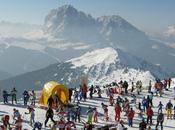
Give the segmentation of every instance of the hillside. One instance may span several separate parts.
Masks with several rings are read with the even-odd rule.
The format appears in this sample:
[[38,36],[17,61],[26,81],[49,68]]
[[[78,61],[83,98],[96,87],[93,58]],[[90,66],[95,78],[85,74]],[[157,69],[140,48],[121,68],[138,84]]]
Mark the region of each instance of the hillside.
[[2,89],[11,89],[14,85],[20,93],[24,90],[24,87],[30,90],[34,89],[37,90],[41,89],[43,85],[47,82],[51,80],[57,81],[70,87],[78,87],[81,82],[82,78],[87,77],[89,85],[94,84],[101,84],[105,85],[106,83],[110,83],[117,80],[118,81],[122,79],[125,80],[136,82],[136,80],[141,80],[146,86],[150,79],[155,81],[155,78],[160,78],[162,79],[169,76],[167,73],[159,67],[151,64],[143,60],[132,55],[117,49],[109,48],[98,49],[94,51],[88,52],[81,56],[67,61],[66,62],[54,64],[42,69],[35,71],[31,72],[1,81]]

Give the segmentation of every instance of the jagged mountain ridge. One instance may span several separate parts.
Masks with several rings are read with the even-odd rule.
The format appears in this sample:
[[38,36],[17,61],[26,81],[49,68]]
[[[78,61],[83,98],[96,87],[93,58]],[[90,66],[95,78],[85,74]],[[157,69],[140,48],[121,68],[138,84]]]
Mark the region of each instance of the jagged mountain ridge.
[[102,16],[97,18],[93,18],[92,16],[85,13],[76,9],[70,5],[66,5],[53,10],[46,16],[45,20],[44,29],[46,33],[56,38],[62,38],[74,42],[73,41],[86,43],[94,46],[94,48],[102,48],[110,46],[114,48],[119,48],[132,54],[140,57],[154,64],[158,64],[173,71],[175,63],[175,57],[171,54],[175,54],[175,50],[172,48],[160,42],[151,39],[142,31],[138,29],[127,21],[121,17],[117,15],[107,16]]
[[24,87],[30,90],[33,89],[40,90],[45,83],[51,80],[57,81],[70,87],[78,87],[81,82],[82,77],[88,76],[89,84],[104,84],[109,83],[116,80],[121,80],[121,79],[125,80],[130,81],[142,80],[146,85],[150,79],[154,81],[155,77],[162,78],[166,77],[168,75],[162,69],[143,60],[121,51],[122,50],[116,50],[112,48],[108,47],[108,48],[99,49],[94,51],[89,52],[81,56],[67,61],[62,63],[54,64],[40,70],[35,71],[31,72],[11,78],[1,81],[2,88],[11,88],[11,86],[16,86],[19,91],[22,92]]

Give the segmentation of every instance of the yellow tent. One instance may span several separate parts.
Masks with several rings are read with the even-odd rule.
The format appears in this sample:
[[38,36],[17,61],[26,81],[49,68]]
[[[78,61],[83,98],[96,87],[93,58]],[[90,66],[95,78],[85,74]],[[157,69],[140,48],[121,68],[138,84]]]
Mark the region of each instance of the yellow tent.
[[54,95],[57,94],[61,102],[65,105],[69,104],[68,103],[69,97],[69,89],[65,86],[56,82],[52,81],[49,82],[44,85],[40,99],[40,104],[45,105],[47,105],[48,98],[52,95],[52,96],[54,99]]

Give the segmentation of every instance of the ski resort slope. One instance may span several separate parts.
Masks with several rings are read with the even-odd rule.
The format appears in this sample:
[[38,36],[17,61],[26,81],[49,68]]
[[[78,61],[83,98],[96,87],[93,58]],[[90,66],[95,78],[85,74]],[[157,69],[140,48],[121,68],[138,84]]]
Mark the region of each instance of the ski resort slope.
[[[109,112],[109,121],[106,122],[104,119],[103,112],[101,105],[102,101],[105,104],[109,105],[108,99],[106,96],[105,91],[102,95],[103,98],[97,98],[97,96],[95,93],[93,99],[87,99],[87,101],[85,103],[84,101],[80,102],[80,106],[82,107],[82,113],[81,118],[82,120],[86,120],[87,118],[86,112],[89,106],[92,107],[96,107],[99,113],[99,118],[98,116],[99,123],[95,124],[98,127],[103,126],[107,124],[116,124],[116,122],[114,120],[115,113],[114,111],[114,107],[112,106],[108,106]],[[173,99],[174,92],[172,91],[175,85],[175,80],[174,78],[171,86],[171,90],[165,92],[162,97],[158,97],[154,96],[153,101],[153,111],[154,109],[153,125],[150,127],[154,130],[155,129],[157,114],[158,108],[157,108],[159,101],[162,101],[163,105],[164,105],[163,110],[163,111],[165,115],[165,119],[163,124],[164,128],[164,130],[175,130],[175,121],[174,119],[170,120],[172,119],[167,120],[165,107],[168,101],[171,100],[173,105],[175,105],[175,101]],[[24,102],[20,101],[18,102],[20,103],[13,105],[10,104],[6,105],[2,104],[4,103],[0,103],[0,117],[6,114],[10,115],[10,123],[13,123],[12,117],[13,113],[13,108],[15,108],[19,110],[22,116],[23,121],[23,129],[32,130],[32,128],[29,124],[29,115],[27,115],[24,113],[29,111],[21,104]],[[136,108],[136,104],[131,104],[131,105],[134,109],[136,113],[134,119],[133,123],[133,127],[128,127],[127,123],[127,119],[125,115],[124,117],[124,112],[122,112],[122,119],[125,123],[125,125],[128,129],[129,130],[138,130],[138,127],[141,120],[142,119],[138,117],[138,112]],[[46,110],[36,107],[35,110],[35,121],[39,121],[43,123],[44,123]],[[148,95],[147,91],[145,90],[138,96],[137,94],[137,103],[142,100],[143,97]],[[81,130],[83,128],[83,124],[81,123],[77,123],[77,130]],[[49,130],[52,128],[47,127],[43,127],[43,129],[41,130]],[[133,99],[129,96],[126,97],[130,100],[132,100]],[[55,114],[54,119],[57,120],[58,120],[58,118]],[[48,125],[53,123],[49,121],[48,124]],[[115,95],[115,99],[117,96],[119,95]],[[145,114],[144,117],[146,117]]]

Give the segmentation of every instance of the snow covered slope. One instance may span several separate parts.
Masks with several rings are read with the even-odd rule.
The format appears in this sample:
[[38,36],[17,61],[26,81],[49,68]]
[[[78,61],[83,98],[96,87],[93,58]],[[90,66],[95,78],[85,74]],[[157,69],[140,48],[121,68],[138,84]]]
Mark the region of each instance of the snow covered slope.
[[[116,121],[114,119],[114,106],[109,106],[109,103],[107,99],[109,97],[107,97],[105,92],[102,92],[102,98],[97,98],[97,94],[94,94],[94,98],[92,99],[87,99],[86,102],[82,101],[80,101],[80,105],[82,109],[81,114],[81,119],[85,120],[86,121],[87,120],[87,116],[86,111],[87,111],[89,106],[94,107],[96,107],[99,114],[98,119],[98,123],[93,123],[98,127],[103,126],[108,124],[112,124],[117,125]],[[163,97],[158,97],[154,96],[153,101],[153,109],[154,113],[153,120],[153,125],[151,125],[151,128],[154,130],[155,128],[156,123],[157,115],[158,108],[155,106],[158,106],[160,100],[164,106],[163,107],[163,112],[165,115],[164,124],[163,122],[164,130],[173,130],[175,129],[174,122],[175,124],[175,120],[167,120],[166,116],[166,112],[165,107],[168,101],[171,100],[173,105],[175,105],[175,101],[173,99],[173,94],[172,89],[169,91],[165,91],[165,94],[164,92]],[[13,108],[15,108],[19,110],[23,120],[24,120],[23,125],[23,129],[31,130],[33,128],[29,125],[30,117],[30,116],[25,114],[25,112],[29,112],[28,111],[24,105],[23,107],[23,103],[21,100],[17,102],[19,103],[14,105],[9,104],[5,105],[1,102],[0,105],[0,117],[1,117],[5,114],[10,115],[10,123],[13,123],[12,114],[13,116]],[[124,122],[125,127],[127,127],[129,128],[128,129],[129,130],[138,130],[139,124],[141,121],[143,119],[138,116],[138,110],[136,105],[137,105],[140,100],[148,94],[146,91],[142,91],[140,96],[137,95],[136,99],[137,99],[136,104],[132,103],[130,104],[134,109],[134,110],[136,113],[134,117],[133,123],[133,127],[129,127],[128,126],[127,123],[127,119],[126,116],[123,115],[126,113],[122,112],[121,117],[121,118]],[[35,121],[39,121],[42,123],[44,123],[46,110],[36,107],[35,110]],[[105,121],[104,119],[103,110],[101,106],[101,104],[102,102],[107,105],[108,105],[109,113],[109,121]],[[76,130],[80,130],[83,128],[83,124],[81,123],[76,123],[77,128],[76,129]],[[59,118],[57,115],[54,115],[54,118],[57,122]],[[50,130],[50,128],[48,127],[43,127],[42,130]],[[173,83],[171,87],[171,88],[174,87],[175,79],[173,79]],[[127,96],[130,102],[132,98],[129,96]],[[50,121],[47,123],[52,125],[52,122]],[[146,116],[147,115],[143,114],[143,117],[146,118]],[[115,94],[115,98],[114,99],[119,95]],[[125,98],[125,96],[120,96],[123,98]],[[39,106],[38,103],[37,106]],[[157,127],[160,128],[160,127],[161,126]]]
[[166,77],[168,75],[162,69],[157,66],[151,64],[141,59],[131,55],[118,49],[114,49],[109,47],[107,48],[101,49],[90,52],[87,53],[80,57],[69,60],[70,63],[73,64],[72,68],[78,68],[83,71],[86,75],[87,74],[90,81],[90,83],[97,83],[104,84],[107,82],[111,82],[115,80],[123,79],[133,81],[135,81],[135,79],[139,79],[143,81],[145,83],[149,81],[148,79],[154,79],[155,77],[162,78]]

